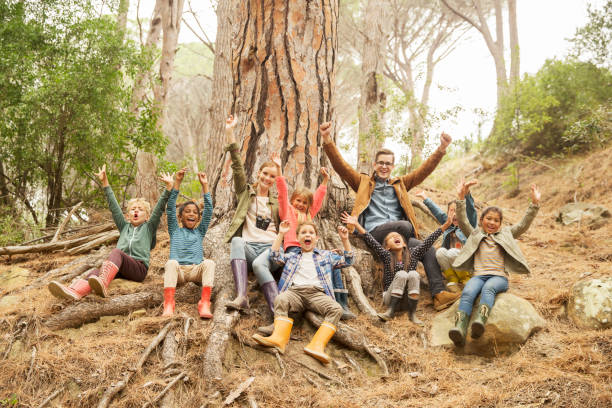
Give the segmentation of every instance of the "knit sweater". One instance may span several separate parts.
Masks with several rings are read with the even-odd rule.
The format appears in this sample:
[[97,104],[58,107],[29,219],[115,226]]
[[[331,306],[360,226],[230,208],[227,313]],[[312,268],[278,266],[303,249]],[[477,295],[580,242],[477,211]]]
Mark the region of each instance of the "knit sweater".
[[[285,235],[283,248],[286,249],[291,246],[301,246],[297,240],[296,233],[298,222],[298,212],[289,202],[288,190],[286,180],[283,176],[277,176],[276,180],[279,204],[279,215],[281,220],[289,220],[290,224],[290,229]],[[317,189],[313,195],[313,202],[309,209],[309,213],[311,220],[315,217],[321,208],[327,189],[326,185],[321,184]]]
[[211,219],[213,208],[211,194],[208,192],[203,195],[204,201],[204,209],[200,223],[196,228],[192,229],[180,227],[177,219],[176,202],[179,191],[175,189],[171,190],[166,210],[168,223],[168,230],[170,238],[170,254],[169,259],[178,261],[179,265],[197,265],[201,263],[204,257],[202,241],[207,231]]
[[438,228],[423,241],[423,243],[416,247],[408,248],[410,252],[410,258],[409,265],[405,266],[402,262],[396,262],[394,270],[392,267],[392,252],[386,249],[368,232],[364,234],[359,234],[364,240],[369,247],[383,263],[383,292],[387,290],[391,284],[397,272],[403,270],[407,271],[416,270],[417,263],[421,261],[427,251],[442,233],[442,229]]
[[133,258],[142,261],[148,269],[149,263],[150,251],[155,245],[155,238],[157,230],[163,210],[166,205],[170,191],[164,190],[150,216],[148,220],[136,227],[126,220],[110,186],[104,188],[105,195],[114,221],[120,232],[120,236],[116,247]]

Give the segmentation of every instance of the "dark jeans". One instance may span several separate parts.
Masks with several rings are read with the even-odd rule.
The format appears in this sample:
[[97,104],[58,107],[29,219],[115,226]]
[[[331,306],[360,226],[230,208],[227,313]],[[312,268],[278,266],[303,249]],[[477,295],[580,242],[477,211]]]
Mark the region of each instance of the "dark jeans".
[[[148,270],[145,264],[141,261],[133,258],[117,248],[114,248],[109,255],[106,261],[110,261],[118,267],[118,272],[115,278],[119,278],[137,282],[142,282],[146,277]],[[99,268],[94,270],[88,274],[87,278],[94,276],[99,276],[100,272]]]
[[[423,243],[415,238],[414,229],[410,221],[403,221],[396,221],[385,223],[374,228],[370,233],[379,243],[384,244],[384,239],[389,233],[394,232],[400,233],[404,238],[409,248],[413,248]],[[436,248],[430,247],[421,261],[423,264],[427,277],[432,297],[441,292],[446,290],[445,282],[436,258]]]

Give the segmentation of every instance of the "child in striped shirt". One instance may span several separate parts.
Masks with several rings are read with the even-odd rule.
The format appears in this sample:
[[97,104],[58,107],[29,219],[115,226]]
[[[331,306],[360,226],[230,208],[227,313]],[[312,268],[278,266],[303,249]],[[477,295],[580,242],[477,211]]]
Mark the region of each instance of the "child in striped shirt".
[[459,199],[457,203],[457,215],[460,229],[468,235],[465,244],[453,264],[453,268],[473,272],[473,276],[467,283],[462,293],[458,310],[455,319],[455,325],[449,332],[449,336],[456,346],[464,346],[467,328],[475,299],[481,294],[480,303],[478,307],[478,314],[471,326],[471,338],[480,338],[484,332],[489,313],[494,304],[496,295],[508,289],[508,272],[526,274],[530,273],[527,262],[518,245],[516,239],[529,228],[538,211],[541,194],[535,183],[531,187],[531,203],[521,222],[509,227],[501,227],[503,216],[501,209],[497,207],[488,207],[480,214],[480,228],[473,228],[468,221],[466,214],[465,188],[459,189]]
[[164,181],[175,184],[171,191],[166,210],[167,214],[168,230],[170,237],[170,254],[169,259],[165,265],[164,282],[164,307],[163,316],[172,316],[175,308],[175,301],[174,297],[177,284],[183,284],[187,282],[196,282],[202,285],[201,299],[198,303],[198,312],[201,318],[212,318],[210,298],[214,279],[215,264],[212,260],[204,259],[202,241],[207,231],[211,219],[213,208],[211,195],[208,190],[208,184],[206,174],[201,172],[197,174],[201,185],[204,202],[204,211],[201,217],[199,206],[193,201],[188,201],[180,205],[178,211],[178,219],[183,227],[180,227],[177,218],[176,202],[180,186],[186,171],[186,167],[175,174],[174,181],[171,175],[164,175]]

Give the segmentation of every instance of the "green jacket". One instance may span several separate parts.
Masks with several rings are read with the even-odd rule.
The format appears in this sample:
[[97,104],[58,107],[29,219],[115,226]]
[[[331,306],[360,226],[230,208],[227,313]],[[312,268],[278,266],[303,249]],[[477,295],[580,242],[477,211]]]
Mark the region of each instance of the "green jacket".
[[116,247],[133,258],[142,261],[148,269],[149,263],[150,251],[155,245],[155,239],[158,226],[162,215],[169,197],[170,191],[165,190],[159,199],[148,220],[136,228],[126,220],[110,186],[104,188],[105,195],[114,221],[120,232],[120,236]]
[[[225,236],[225,241],[229,243],[234,236],[241,236],[242,232],[242,227],[244,223],[252,197],[256,196],[256,192],[252,185],[248,184],[238,145],[235,142],[225,147],[225,150],[230,152],[232,163],[231,165],[233,173],[234,188],[238,203],[237,207],[229,228]],[[279,207],[277,197],[270,189],[267,197],[269,197],[268,206],[269,206],[277,229],[280,222],[278,210]]]
[[[510,273],[529,274],[530,270],[526,260],[515,238],[517,238],[525,232],[529,228],[540,207],[531,203],[524,216],[520,222],[510,227],[503,227],[497,232],[491,235],[492,239],[504,249],[504,260],[505,272]],[[480,243],[486,236],[481,227],[473,228],[467,219],[466,210],[466,204],[465,200],[457,200],[457,216],[460,229],[468,235],[467,240],[453,264],[452,267],[458,270],[474,271],[474,256],[479,247]]]

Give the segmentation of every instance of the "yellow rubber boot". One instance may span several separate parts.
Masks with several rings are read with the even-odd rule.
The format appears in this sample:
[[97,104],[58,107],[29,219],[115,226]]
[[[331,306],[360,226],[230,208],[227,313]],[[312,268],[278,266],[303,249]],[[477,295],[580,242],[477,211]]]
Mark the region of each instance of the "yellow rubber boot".
[[304,348],[304,352],[325,364],[330,363],[330,358],[324,351],[327,344],[332,337],[336,331],[336,327],[332,324],[330,322],[324,321],[321,325],[318,330],[313,337],[310,343]]
[[265,337],[259,334],[255,334],[251,337],[260,344],[269,347],[274,347],[282,354],[284,354],[285,348],[290,338],[293,323],[293,319],[283,316],[277,316],[274,321],[274,328],[273,332],[269,337]]
[[471,276],[469,271],[456,271],[456,273],[458,277],[460,283],[465,286],[469,280],[470,280]]
[[461,290],[458,284],[459,280],[457,273],[454,269],[450,268],[443,272],[444,277],[447,281],[447,287],[450,292],[455,293],[461,292]]

